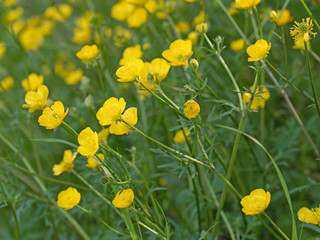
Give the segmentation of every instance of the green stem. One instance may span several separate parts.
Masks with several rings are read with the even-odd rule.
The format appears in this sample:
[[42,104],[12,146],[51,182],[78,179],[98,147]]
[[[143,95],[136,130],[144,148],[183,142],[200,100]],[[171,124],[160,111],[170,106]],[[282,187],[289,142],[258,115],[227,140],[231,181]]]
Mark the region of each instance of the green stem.
[[131,236],[132,240],[139,240],[138,236],[137,235],[132,222],[131,217],[128,211],[128,209],[121,209],[122,216],[129,231]]
[[258,11],[255,5],[254,9],[255,15],[256,16],[259,27],[260,33],[260,39],[263,39],[263,34],[262,27]]
[[312,88],[313,96],[314,96],[314,100],[317,110],[319,117],[320,119],[320,108],[317,95],[315,88],[312,74],[310,61],[309,56],[308,47],[306,42],[304,42],[305,51],[306,55],[306,58],[308,66],[308,70],[311,84]]
[[104,101],[106,101],[105,88],[104,82],[102,78],[100,67],[97,65],[96,68],[99,78],[99,80],[101,88],[102,94]]
[[264,212],[262,213],[267,219],[274,227],[286,240],[290,240],[289,237],[288,238],[284,232],[283,234],[283,231],[278,227],[276,223],[274,223],[272,219]]
[[103,220],[99,217],[93,213],[84,208],[79,205],[77,205],[77,207],[86,213],[94,217],[95,218],[104,225],[112,231],[119,235],[123,236],[127,236],[128,238],[128,235],[122,232],[120,232],[113,228]]
[[78,137],[78,133],[68,124],[64,121],[62,121],[61,126],[69,133],[74,137],[77,139]]

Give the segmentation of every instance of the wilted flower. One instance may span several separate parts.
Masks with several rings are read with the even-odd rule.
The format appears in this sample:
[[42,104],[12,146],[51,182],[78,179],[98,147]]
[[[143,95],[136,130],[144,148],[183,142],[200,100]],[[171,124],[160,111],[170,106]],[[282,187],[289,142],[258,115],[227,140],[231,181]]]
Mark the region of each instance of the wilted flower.
[[300,39],[302,39],[305,41],[303,42],[308,42],[312,36],[315,37],[316,33],[314,33],[312,32],[313,28],[313,24],[311,18],[309,17],[305,19],[302,19],[302,22],[299,23],[295,21],[296,26],[295,24],[290,30],[290,33],[294,40],[297,41]]
[[269,204],[271,199],[271,195],[270,192],[265,192],[265,190],[263,189],[256,189],[251,192],[250,195],[243,197],[240,203],[243,206],[242,211],[247,215],[256,215],[265,211]]
[[52,129],[56,128],[60,125],[67,114],[69,109],[66,110],[66,112],[64,112],[64,107],[61,101],[55,101],[53,105],[51,107],[47,107],[43,110],[42,114],[39,118],[38,121],[40,126],[43,126],[47,128],[45,129]]
[[89,157],[94,155],[98,150],[99,148],[98,135],[97,133],[92,131],[90,127],[88,127],[83,130],[82,130],[78,136],[78,142],[80,146],[78,147],[78,151],[81,155]]
[[25,96],[25,100],[26,104],[23,104],[22,108],[29,108],[29,112],[31,113],[37,110],[41,110],[45,107],[47,103],[47,99],[49,92],[48,88],[44,85],[42,85],[36,90],[38,91],[28,91]]
[[61,191],[58,195],[57,205],[62,208],[63,208],[66,210],[68,210],[76,206],[77,206],[80,201],[81,197],[81,194],[75,188],[69,187],[67,190]]
[[187,60],[191,57],[193,53],[192,48],[192,44],[191,40],[183,40],[179,39],[170,44],[170,48],[169,49],[162,52],[162,56],[167,60],[168,60],[170,65],[175,66],[187,66],[188,62]]
[[76,152],[72,154],[72,151],[70,150],[65,150],[64,153],[62,161],[58,164],[55,164],[53,167],[53,173],[56,177],[57,176],[64,172],[68,171],[70,172],[74,166],[73,162],[77,155],[77,152]]
[[190,100],[184,104],[187,107],[184,109],[184,113],[187,118],[192,119],[190,118],[194,118],[199,114],[200,110],[200,107],[198,103],[193,100]]
[[247,48],[247,53],[249,56],[248,61],[251,62],[257,61],[266,58],[269,53],[269,51],[271,47],[271,43],[268,44],[268,42],[266,40],[262,39],[258,40],[257,40],[255,44],[252,45]]
[[132,190],[133,189],[124,189],[126,190],[119,191],[116,195],[112,202],[113,205],[117,208],[129,208],[131,206],[134,199],[134,194]]

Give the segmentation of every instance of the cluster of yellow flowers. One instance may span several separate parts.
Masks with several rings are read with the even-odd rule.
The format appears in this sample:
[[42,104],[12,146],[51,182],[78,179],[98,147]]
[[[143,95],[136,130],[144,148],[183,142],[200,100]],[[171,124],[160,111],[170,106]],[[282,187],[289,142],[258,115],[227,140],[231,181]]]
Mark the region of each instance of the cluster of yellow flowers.
[[[257,88],[251,103],[250,109],[257,111],[260,108],[264,109],[263,108],[265,107],[265,103],[270,97],[270,93],[267,87],[263,86],[260,91],[260,87]],[[243,99],[246,104],[248,104],[250,101],[252,97],[251,93],[246,93],[248,92],[244,93],[243,94]],[[253,90],[253,86],[251,86],[250,88],[251,92]]]

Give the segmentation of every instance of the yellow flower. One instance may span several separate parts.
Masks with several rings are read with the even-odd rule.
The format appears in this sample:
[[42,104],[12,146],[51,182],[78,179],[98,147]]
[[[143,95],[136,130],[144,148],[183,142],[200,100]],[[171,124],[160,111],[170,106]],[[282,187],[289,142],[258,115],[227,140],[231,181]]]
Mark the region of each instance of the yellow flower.
[[112,6],[111,11],[111,17],[119,21],[125,21],[133,11],[135,8],[133,5],[125,1],[119,1],[119,2]]
[[269,204],[271,199],[271,195],[270,192],[265,192],[265,190],[263,189],[256,189],[251,192],[250,195],[243,197],[240,203],[243,206],[242,211],[247,215],[256,215],[265,211]]
[[124,122],[120,121],[117,121],[111,124],[111,125],[109,128],[109,132],[112,134],[119,135],[128,134],[131,130],[131,128],[126,124],[127,122],[128,123],[134,126],[137,122],[138,118],[137,117],[137,108],[131,107],[132,108],[128,108],[121,116],[121,120],[125,121],[125,124]]
[[[300,40],[295,40],[294,43],[293,49],[295,49],[299,50],[304,49],[304,42],[303,38],[298,39]],[[307,45],[309,49],[309,42],[307,42]]]
[[0,92],[3,92],[11,88],[12,88],[13,84],[14,86],[14,81],[13,77],[9,76],[5,78],[1,81],[0,82]]
[[144,5],[147,0],[125,0],[125,1],[130,3],[134,5],[140,5],[140,6]]
[[207,23],[201,23],[197,25],[196,26],[196,30],[200,35],[206,33],[208,29]]
[[98,139],[99,143],[101,143],[107,140],[107,138],[109,135],[109,129],[107,128],[103,129],[98,133]]
[[25,91],[34,91],[38,89],[38,87],[42,85],[44,80],[42,75],[37,75],[36,73],[33,73],[29,74],[27,79],[22,80],[21,84]]
[[187,22],[179,21],[175,26],[176,31],[181,34],[185,34],[189,32],[190,28],[190,24]]
[[122,59],[121,59],[119,64],[121,65],[125,65],[130,59],[136,58],[140,59],[142,57],[143,53],[141,50],[141,46],[139,45],[135,45],[137,46],[132,46],[128,47],[124,50]]
[[236,3],[239,8],[244,9],[249,9],[254,7],[259,4],[261,0],[235,0]]
[[295,24],[290,30],[290,34],[296,42],[297,41],[301,39],[302,39],[306,42],[308,42],[312,36],[315,37],[316,33],[314,33],[312,32],[313,28],[313,23],[309,16],[308,18],[304,19],[301,20],[303,21],[299,23],[295,21],[296,26]]
[[252,45],[247,48],[247,53],[249,56],[248,61],[251,62],[257,61],[266,58],[269,53],[269,51],[271,47],[271,43],[268,44],[268,42],[266,40],[262,39],[258,40],[257,40],[255,44]]
[[65,190],[60,192],[58,195],[57,205],[60,207],[66,209],[64,210],[68,210],[76,206],[77,206],[80,201],[81,197],[81,194],[75,188],[69,187],[69,188]]
[[64,153],[62,161],[58,164],[55,164],[53,167],[53,172],[54,176],[57,176],[64,172],[70,172],[74,166],[73,162],[77,155],[77,152],[76,152],[72,154],[72,151],[70,150],[65,150]]
[[5,6],[9,7],[10,6],[16,5],[17,1],[18,0],[5,0],[3,1]]
[[66,112],[64,112],[64,107],[61,101],[55,101],[53,105],[44,109],[41,116],[39,117],[38,121],[40,126],[43,126],[47,128],[45,129],[52,129],[56,128],[60,125],[67,114],[69,109],[66,110]]
[[189,130],[185,129],[184,130],[184,134],[182,130],[177,131],[173,139],[176,143],[181,144],[187,143],[186,142],[186,137],[187,137],[192,133]]
[[134,10],[132,14],[131,13],[127,19],[128,26],[133,28],[137,28],[145,24],[147,20],[147,11],[143,8],[142,7]]
[[234,15],[240,12],[239,11],[238,9],[239,9],[238,5],[234,2],[233,1],[230,5],[230,8],[229,6],[228,11],[230,15]]
[[187,2],[198,2],[202,0],[200,0],[184,0]]
[[270,17],[271,21],[275,22],[278,26],[283,26],[289,23],[293,20],[293,17],[291,15],[289,10],[285,9],[283,11],[279,10],[275,11],[271,11],[269,15],[270,15]]
[[[259,86],[254,94],[256,95],[253,99],[251,104],[250,109],[257,111],[258,111],[259,107],[262,108],[266,107],[265,106],[265,102],[270,98],[270,93],[267,87],[262,87],[260,92]],[[251,93],[243,93],[243,97],[244,101],[246,104],[249,103],[249,102],[251,98]],[[253,88],[253,86],[252,85],[250,88],[251,92]]]
[[161,58],[156,58],[152,60],[150,64],[148,64],[148,73],[149,73],[153,76],[153,80],[154,84],[156,84],[163,80],[167,75],[170,69],[170,64],[169,66],[168,62]]
[[53,6],[46,9],[44,14],[46,18],[48,18],[54,20],[58,22],[63,22],[71,16],[73,10],[71,6],[69,4],[63,3],[56,6]]
[[191,41],[193,46],[195,46],[197,44],[199,36],[196,32],[197,31],[193,31],[189,33],[187,37],[188,38],[186,39]]
[[42,110],[45,106],[47,102],[47,99],[49,92],[48,88],[44,85],[42,85],[36,90],[38,91],[28,91],[25,96],[25,100],[26,104],[23,104],[22,108],[29,108],[29,112],[31,113],[37,110]]
[[123,26],[117,26],[114,30],[113,37],[113,41],[116,46],[120,47],[124,45],[132,36],[131,32],[127,29],[122,27]]
[[244,39],[242,38],[235,40],[230,43],[230,48],[235,52],[240,52],[246,45],[246,43]]
[[73,30],[73,34],[74,36],[72,40],[75,43],[80,45],[83,44],[87,43],[90,39],[92,31],[91,32],[90,20],[92,16],[92,13],[88,11],[78,18],[76,22],[76,26]]
[[112,202],[113,205],[117,208],[129,208],[131,206],[134,199],[134,194],[132,190],[133,189],[124,189],[126,190],[119,191],[116,195]]
[[170,44],[170,48],[169,49],[162,52],[162,56],[167,60],[169,61],[170,65],[175,66],[186,66],[188,63],[188,58],[190,58],[191,57],[193,53],[192,48],[192,44],[191,40],[183,40],[179,39]]
[[80,146],[78,147],[78,151],[81,155],[89,157],[90,156],[92,156],[98,151],[99,147],[98,139],[98,135],[97,133],[92,131],[90,127],[88,127],[83,130],[82,130],[78,136],[78,142]]
[[96,57],[97,57],[99,53],[99,49],[98,49],[97,45],[93,44],[94,45],[85,45],[85,46],[81,48],[81,50],[76,53],[76,55],[81,61],[86,62],[90,62],[94,61]]
[[[89,157],[87,160],[87,162],[86,167],[91,168],[95,168],[99,166],[99,162],[93,157]],[[105,158],[103,154],[102,153],[98,153],[100,154],[97,154],[99,158],[103,161],[104,161],[104,157]]]
[[16,8],[12,10],[11,10],[4,14],[4,20],[8,23],[10,23],[16,20],[21,17],[24,11],[24,9],[20,6]]
[[298,218],[301,222],[314,224],[316,225],[320,225],[320,208],[312,208],[311,210],[305,207],[299,209],[298,214]]
[[38,50],[44,41],[44,35],[41,28],[36,26],[29,25],[20,33],[19,38],[19,40],[24,49],[28,52],[31,50]]
[[5,53],[6,51],[6,46],[5,42],[1,41],[0,42],[0,60]]
[[200,11],[198,15],[193,19],[192,25],[195,26],[201,23],[205,22],[205,13],[202,9],[202,11]]
[[143,68],[144,64],[142,60],[140,59],[135,58],[128,60],[128,62],[123,66],[119,68],[116,72],[117,77],[119,77],[117,80],[117,81],[122,82],[128,82],[136,80],[139,76]]
[[98,119],[100,124],[103,126],[109,125],[113,123],[119,119],[121,115],[125,108],[126,104],[125,100],[122,98],[118,99],[114,97],[112,97],[105,101],[105,102],[101,108],[98,111],[96,115],[97,119]]
[[190,118],[194,118],[199,114],[200,110],[200,107],[198,103],[193,100],[190,100],[184,104],[187,107],[184,109],[184,113],[187,118],[192,119]]
[[79,83],[81,79],[83,76],[83,70],[81,69],[78,69],[71,71],[67,73],[64,79],[65,83],[69,85],[73,85]]

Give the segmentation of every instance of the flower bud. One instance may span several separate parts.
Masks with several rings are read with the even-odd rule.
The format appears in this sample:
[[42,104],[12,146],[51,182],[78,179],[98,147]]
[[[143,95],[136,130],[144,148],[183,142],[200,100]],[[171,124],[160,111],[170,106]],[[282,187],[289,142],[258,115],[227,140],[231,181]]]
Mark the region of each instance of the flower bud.
[[195,59],[191,59],[190,62],[189,68],[193,71],[197,71],[197,70],[199,66],[199,64],[197,60]]
[[203,34],[207,32],[208,28],[207,23],[201,23],[196,25],[196,30],[199,34]]

